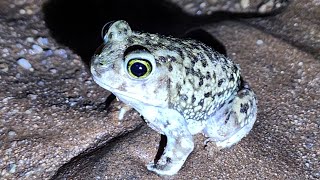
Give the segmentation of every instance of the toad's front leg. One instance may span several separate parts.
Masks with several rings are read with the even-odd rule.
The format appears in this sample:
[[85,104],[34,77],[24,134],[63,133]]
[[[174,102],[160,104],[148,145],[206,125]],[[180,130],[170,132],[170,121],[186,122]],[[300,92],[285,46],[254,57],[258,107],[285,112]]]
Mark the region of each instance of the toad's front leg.
[[152,162],[147,166],[148,170],[153,171],[160,175],[173,175],[177,173],[181,168],[188,156],[193,151],[194,145],[193,139],[191,133],[188,131],[187,126],[183,118],[179,116],[179,119],[172,119],[168,121],[160,121],[164,123],[162,127],[163,127],[161,131],[167,136],[167,144],[164,153],[156,163]]

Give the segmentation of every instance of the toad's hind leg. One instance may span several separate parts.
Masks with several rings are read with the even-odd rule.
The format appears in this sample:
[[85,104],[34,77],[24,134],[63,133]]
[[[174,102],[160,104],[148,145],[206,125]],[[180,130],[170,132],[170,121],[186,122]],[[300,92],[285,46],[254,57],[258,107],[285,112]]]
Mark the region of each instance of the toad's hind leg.
[[239,142],[242,138],[246,136],[252,128],[254,123],[256,119],[257,107],[256,103],[257,103],[254,92],[250,89],[248,85],[244,82],[242,88],[238,92],[234,98],[226,102],[226,104],[212,117],[204,130],[204,134],[209,137],[208,141],[214,141],[219,149],[227,148]]

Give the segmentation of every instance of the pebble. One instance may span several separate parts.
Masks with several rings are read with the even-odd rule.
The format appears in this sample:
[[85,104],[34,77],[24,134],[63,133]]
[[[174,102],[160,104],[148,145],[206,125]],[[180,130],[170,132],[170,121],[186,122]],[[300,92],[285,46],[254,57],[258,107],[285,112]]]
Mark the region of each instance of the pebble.
[[41,48],[39,45],[34,44],[33,46],[32,44],[32,48],[34,52],[34,53],[39,54],[43,52],[42,46]]
[[207,6],[206,2],[204,2],[200,4],[200,8],[203,9]]
[[22,44],[17,43],[16,46],[19,50],[20,49],[23,48]]
[[38,80],[37,85],[42,86],[46,85],[45,84],[43,81],[39,81]]
[[24,9],[20,9],[19,12],[19,13],[23,15],[27,13],[26,12]]
[[65,51],[67,50],[62,49],[58,49],[53,52],[55,53],[53,54],[58,55],[63,58],[67,58],[68,56],[67,52]]
[[44,55],[47,57],[53,55],[53,51],[50,49],[45,51],[44,50]]
[[17,135],[15,131],[9,131],[8,134],[8,136],[12,138],[13,137]]
[[262,45],[264,42],[263,41],[259,39],[259,40],[256,41],[257,46],[258,45]]
[[19,58],[21,59],[18,59],[17,63],[22,67],[25,69],[26,69],[30,70],[32,67],[32,66],[29,62],[29,61],[23,58]]
[[250,0],[241,0],[240,3],[241,7],[244,9],[248,8],[250,5]]
[[258,9],[259,12],[262,13],[266,13],[268,11],[272,10],[274,4],[273,0],[270,0],[264,4],[261,5]]
[[51,70],[50,68],[50,72],[55,74],[56,72],[57,74],[57,69],[52,68]]
[[32,37],[28,37],[26,40],[27,42],[32,43],[34,42],[34,38]]
[[8,65],[4,63],[0,63],[0,71],[4,72],[8,72],[9,69]]
[[29,94],[28,97],[32,100],[38,99],[37,98],[38,95],[33,94]]
[[48,39],[49,38],[40,37],[36,39],[38,40],[37,41],[40,46],[47,46],[49,44]]
[[27,53],[27,49],[23,49],[16,54],[19,56],[23,56]]
[[8,169],[9,173],[15,173],[16,171],[16,164],[13,163],[8,165]]

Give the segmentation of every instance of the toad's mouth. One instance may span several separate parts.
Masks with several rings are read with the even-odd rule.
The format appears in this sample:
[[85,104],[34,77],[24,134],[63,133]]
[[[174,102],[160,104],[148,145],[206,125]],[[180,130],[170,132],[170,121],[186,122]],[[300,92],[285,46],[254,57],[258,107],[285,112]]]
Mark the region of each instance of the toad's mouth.
[[[137,94],[134,94],[118,90],[118,89],[111,86],[101,80],[102,79],[96,76],[92,76],[93,80],[101,87],[111,92],[112,93],[122,101],[127,104],[132,105],[137,102],[142,103],[143,103],[143,98],[138,96]],[[147,104],[149,103],[144,103]]]

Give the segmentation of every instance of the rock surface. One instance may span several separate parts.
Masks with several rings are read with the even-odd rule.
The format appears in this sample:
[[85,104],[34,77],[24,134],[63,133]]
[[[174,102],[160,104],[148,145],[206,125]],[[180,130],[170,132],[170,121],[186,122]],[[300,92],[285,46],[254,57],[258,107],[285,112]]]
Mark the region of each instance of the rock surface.
[[[40,7],[44,2],[40,0],[21,0],[13,1],[5,0],[0,2],[0,49],[1,53],[0,66],[0,179],[132,179],[161,179],[156,175],[147,171],[145,164],[152,160],[157,151],[160,136],[146,126],[135,111],[126,112],[124,121],[118,122],[120,102],[112,101],[110,94],[99,87],[91,80],[88,70],[79,57],[66,47],[56,42],[51,36],[45,25]],[[320,76],[319,72],[320,32],[319,19],[315,18],[320,16],[320,5],[319,1],[295,0],[281,13],[272,17],[213,23],[205,28],[225,45],[229,56],[241,65],[243,75],[250,83],[257,94],[259,102],[259,112],[257,122],[250,134],[234,147],[220,151],[215,150],[210,144],[204,148],[202,143],[205,139],[200,135],[196,136],[196,148],[178,174],[167,179],[207,178],[214,179],[294,179],[320,179],[320,101]],[[236,3],[259,12],[256,5],[247,6],[249,1],[222,1],[225,3],[229,2],[229,7],[238,7]],[[181,3],[189,13],[197,13],[186,0]],[[204,8],[219,9],[211,0]]]

